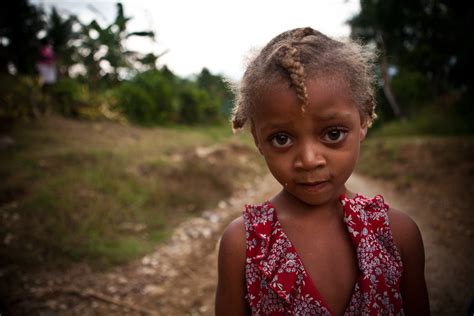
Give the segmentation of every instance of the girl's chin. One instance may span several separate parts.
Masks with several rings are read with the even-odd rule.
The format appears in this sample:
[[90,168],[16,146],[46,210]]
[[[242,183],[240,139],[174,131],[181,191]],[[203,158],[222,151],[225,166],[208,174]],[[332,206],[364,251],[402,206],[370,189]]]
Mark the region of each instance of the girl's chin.
[[299,188],[297,187],[295,191],[290,188],[284,188],[283,192],[287,197],[288,199],[295,200],[306,205],[314,206],[318,206],[330,203],[333,199],[337,199],[339,195],[335,194],[332,190],[323,190],[324,187],[329,186],[329,184],[323,186],[315,188],[312,187],[308,188],[307,187]]

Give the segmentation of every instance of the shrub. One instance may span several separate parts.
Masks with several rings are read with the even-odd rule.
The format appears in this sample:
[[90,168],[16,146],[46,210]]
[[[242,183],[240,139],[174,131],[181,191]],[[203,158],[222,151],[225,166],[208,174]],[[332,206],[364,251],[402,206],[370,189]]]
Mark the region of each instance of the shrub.
[[195,81],[180,79],[168,71],[151,70],[138,75],[131,81],[122,83],[119,87],[115,89],[115,100],[116,108],[120,110],[128,119],[136,123],[149,125],[158,124],[166,124],[181,123],[188,124],[215,123],[219,121],[221,114],[222,98],[213,95],[208,91],[199,87]]
[[215,104],[210,96],[204,90],[200,89],[195,85],[189,82],[181,91],[179,95],[180,106],[179,113],[180,121],[186,124],[209,123],[215,122],[219,113],[219,108]]
[[419,108],[433,100],[434,94],[429,81],[422,73],[411,71],[401,69],[392,79],[392,86],[394,94],[396,95],[397,101],[406,115],[409,116]]
[[68,117],[77,117],[79,112],[79,108],[85,104],[87,100],[88,94],[87,87],[75,80],[70,78],[66,78],[60,80],[51,87],[51,96],[54,109],[61,114]]
[[128,119],[136,123],[149,125],[152,124],[160,124],[175,123],[177,118],[176,109],[176,95],[173,81],[160,71],[153,70],[142,73],[138,75],[131,81],[123,83],[115,89],[116,104],[116,108],[120,110]]
[[41,92],[39,84],[35,77],[31,76],[14,76],[6,74],[2,74],[0,77],[0,117],[15,118],[23,118],[36,115],[35,112],[42,110],[46,107],[45,101],[41,96]]
[[114,94],[116,101],[116,107],[131,121],[136,123],[149,124],[157,122],[158,118],[158,113],[153,98],[141,87],[132,83],[124,83],[114,90]]

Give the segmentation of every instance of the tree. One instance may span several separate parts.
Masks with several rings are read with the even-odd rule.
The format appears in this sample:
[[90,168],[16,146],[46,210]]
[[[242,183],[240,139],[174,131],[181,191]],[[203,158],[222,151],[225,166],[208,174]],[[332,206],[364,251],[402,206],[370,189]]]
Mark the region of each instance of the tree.
[[0,73],[9,73],[9,65],[13,66],[18,73],[23,74],[31,74],[35,73],[39,50],[39,41],[37,34],[44,28],[43,13],[40,9],[28,3],[28,0],[17,0],[13,1],[0,1]]
[[48,18],[47,35],[52,42],[53,48],[55,53],[58,70],[61,76],[67,76],[69,73],[69,68],[79,62],[77,48],[73,42],[79,38],[79,33],[75,32],[73,28],[75,24],[79,24],[77,17],[73,15],[65,17],[61,16],[53,6],[53,8]]
[[150,31],[129,32],[126,25],[131,18],[124,15],[123,7],[121,3],[117,3],[117,14],[115,20],[111,24],[106,27],[101,27],[95,19],[87,25],[83,24],[82,29],[83,52],[84,62],[89,74],[93,80],[97,80],[101,75],[102,68],[100,64],[105,62],[110,70],[109,76],[112,82],[118,82],[121,70],[131,69],[134,63],[140,63],[140,61],[148,65],[157,61],[152,53],[142,57],[138,52],[125,48],[125,40],[134,36],[148,37],[154,40],[154,33]]
[[[469,25],[474,17],[472,4],[468,2],[441,0],[424,0],[404,1],[388,0],[384,1],[372,0],[361,0],[361,12],[349,21],[351,28],[351,36],[375,43],[382,53],[381,70],[385,88],[389,90],[386,96],[390,101],[390,91],[388,68],[393,67],[411,72],[418,72],[431,83],[432,95],[440,95],[451,89],[472,90],[472,77],[471,73],[474,42],[472,33]],[[398,109],[394,108],[395,114]]]
[[228,87],[223,77],[219,75],[213,75],[207,68],[203,68],[201,72],[197,78],[197,83],[198,87],[206,91],[209,95],[214,106],[221,110],[225,115],[230,115],[232,104],[234,97],[233,93]]

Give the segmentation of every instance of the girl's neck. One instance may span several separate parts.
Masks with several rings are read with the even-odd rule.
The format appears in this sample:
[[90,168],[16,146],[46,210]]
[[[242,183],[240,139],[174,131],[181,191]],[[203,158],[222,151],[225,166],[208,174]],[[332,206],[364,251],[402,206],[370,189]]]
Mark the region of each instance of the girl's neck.
[[329,220],[335,217],[343,217],[342,206],[340,199],[341,194],[345,194],[347,198],[352,198],[356,195],[344,187],[339,194],[323,204],[313,205],[308,204],[298,199],[284,189],[271,199],[271,204],[277,209],[280,216],[290,216],[294,218],[299,218],[303,219],[312,218],[317,218],[320,220]]

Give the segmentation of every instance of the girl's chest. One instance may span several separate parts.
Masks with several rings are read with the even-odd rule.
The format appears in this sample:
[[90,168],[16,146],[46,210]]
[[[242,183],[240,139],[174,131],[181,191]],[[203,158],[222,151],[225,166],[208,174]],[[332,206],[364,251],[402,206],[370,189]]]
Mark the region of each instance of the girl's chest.
[[327,303],[335,315],[343,315],[350,302],[359,274],[357,255],[349,235],[345,226],[324,229],[318,231],[313,227],[291,226],[285,227],[285,232],[295,248],[298,255],[303,263],[305,269],[314,286],[321,296],[322,300]]

